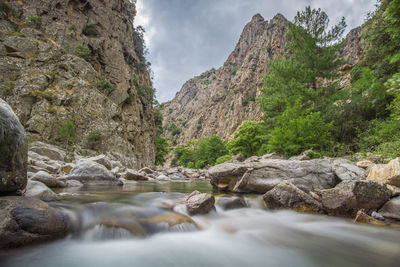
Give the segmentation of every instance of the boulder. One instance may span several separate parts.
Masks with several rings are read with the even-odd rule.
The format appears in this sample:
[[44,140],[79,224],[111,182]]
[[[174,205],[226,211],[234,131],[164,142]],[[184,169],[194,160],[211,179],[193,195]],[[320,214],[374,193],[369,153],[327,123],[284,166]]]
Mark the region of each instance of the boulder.
[[61,170],[61,165],[59,161],[53,160],[45,156],[39,155],[38,153],[31,151],[28,152],[28,157],[29,171],[36,172],[40,171],[44,171],[48,172],[52,174],[58,174]]
[[75,165],[72,163],[68,163],[66,164],[61,167],[61,171],[67,174],[69,174]]
[[234,209],[243,208],[247,207],[246,201],[243,198],[239,197],[220,197],[217,202],[218,206],[222,207],[225,210],[229,210]]
[[152,174],[155,172],[153,170],[147,167],[145,167],[139,170],[139,172],[142,172],[148,174]]
[[66,183],[66,187],[80,187],[84,185],[80,182],[76,180],[67,180]]
[[41,142],[35,142],[29,145],[29,151],[32,151],[40,155],[56,161],[64,161],[67,155],[67,153],[65,150],[53,145]]
[[26,187],[26,191],[24,194],[25,197],[34,197],[39,199],[43,201],[52,201],[59,200],[58,196],[49,188],[43,183],[42,183],[38,181],[29,180]]
[[370,170],[368,175],[367,180],[373,180],[385,183],[391,185],[395,186],[400,187],[400,159],[399,157],[397,158],[392,160],[387,164],[380,164],[373,166]]
[[372,159],[367,158],[357,162],[356,164],[358,167],[366,169],[372,165],[376,164],[375,163]]
[[66,183],[58,179],[44,171],[39,171],[32,176],[31,180],[36,181],[38,181],[44,184],[49,187],[60,188],[66,187]]
[[366,177],[366,171],[362,168],[358,167],[357,165],[350,161],[345,159],[335,159],[333,162],[332,169],[334,173],[341,181],[350,180],[362,179]]
[[186,206],[187,210],[191,215],[200,214],[206,214],[210,212],[211,210],[215,209],[214,205],[215,201],[215,199],[213,195],[206,193],[201,193],[197,191],[198,192],[192,192],[188,197],[186,200]]
[[200,177],[200,174],[198,170],[190,169],[187,168],[183,169],[183,175],[189,178],[195,178],[195,179]]
[[63,180],[77,180],[83,183],[117,183],[117,178],[104,166],[91,160],[83,159],[77,162],[77,163],[71,171],[67,176],[62,177]]
[[400,195],[399,197],[393,198],[384,204],[384,205],[379,211],[379,212],[383,217],[388,218],[399,220],[400,220]]
[[23,127],[9,105],[0,98],[0,195],[13,194],[21,192],[25,188],[27,181],[27,157],[28,147],[26,134]]
[[131,169],[127,169],[126,174],[125,172],[124,178],[127,180],[142,181],[146,181],[149,179],[146,176],[136,171]]
[[31,198],[12,196],[0,198],[0,248],[8,248],[21,246],[65,236],[71,230],[71,221],[67,214],[62,211],[49,206],[48,204],[36,198]]
[[288,181],[284,181],[276,186],[271,190],[264,194],[263,199],[265,204],[267,208],[274,209],[279,209],[286,208],[293,209],[297,211],[306,212],[317,213],[321,213],[323,209],[321,204],[311,196],[298,188]]
[[90,160],[100,164],[104,166],[109,170],[113,169],[113,164],[109,157],[103,154],[93,157],[87,158],[87,160]]
[[354,216],[358,210],[363,209],[368,213],[376,210],[380,207],[387,201],[388,201],[392,193],[385,184],[376,181],[358,180],[353,181],[343,181],[334,188],[319,191],[321,198],[322,204],[324,208],[329,214],[341,216]]
[[156,179],[160,181],[170,181],[171,179],[167,176],[162,174],[156,177]]

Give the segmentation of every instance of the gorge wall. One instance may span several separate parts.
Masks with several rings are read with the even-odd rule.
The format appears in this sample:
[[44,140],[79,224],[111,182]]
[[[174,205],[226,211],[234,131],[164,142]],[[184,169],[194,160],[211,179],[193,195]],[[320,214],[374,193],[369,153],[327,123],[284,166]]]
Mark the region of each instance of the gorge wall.
[[[261,15],[256,14],[245,27],[235,48],[223,65],[218,69],[211,69],[191,79],[184,84],[173,100],[161,105],[163,116],[163,127],[165,131],[165,136],[171,139],[177,144],[183,144],[192,139],[197,139],[201,137],[216,134],[228,140],[232,138],[235,131],[244,120],[261,120],[262,114],[256,102],[256,98],[261,94],[260,90],[263,86],[263,80],[271,60],[284,52],[287,39],[285,35],[289,22],[283,15],[278,14],[268,22]],[[351,30],[346,39],[346,45],[341,51],[348,63],[348,67],[343,71],[340,83],[342,88],[348,85],[350,80],[349,69],[361,59],[360,28]]]
[[[71,149],[86,155],[93,149],[99,152],[108,153],[118,158],[125,158],[132,167],[153,166],[155,153],[154,142],[155,131],[152,104],[153,94],[150,77],[143,54],[143,46],[140,34],[133,28],[133,21],[136,14],[135,4],[128,0],[16,0],[14,1],[1,1],[0,34],[0,96],[10,104],[25,128],[30,141],[40,140],[50,143],[60,143],[58,136],[61,128],[69,121],[74,125],[75,141],[67,146]],[[89,146],[87,137],[94,132],[100,132],[103,138],[94,146]]]

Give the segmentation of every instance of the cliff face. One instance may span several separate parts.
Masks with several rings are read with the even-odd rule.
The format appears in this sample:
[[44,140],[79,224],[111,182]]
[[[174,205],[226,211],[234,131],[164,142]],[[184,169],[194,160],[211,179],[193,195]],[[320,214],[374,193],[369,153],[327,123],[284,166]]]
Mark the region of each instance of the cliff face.
[[[245,27],[235,48],[222,67],[216,70],[212,69],[198,76],[191,79],[184,84],[173,100],[162,105],[162,111],[164,119],[163,124],[167,137],[172,138],[178,144],[182,144],[192,139],[197,139],[201,137],[216,134],[228,140],[232,138],[235,131],[244,120],[261,120],[262,113],[254,100],[260,95],[264,77],[268,69],[270,60],[283,53],[287,40],[285,36],[289,22],[280,14],[276,15],[271,21],[265,21],[261,15],[257,14],[252,19]],[[362,53],[359,34],[360,28],[351,31],[346,38],[346,44],[340,52],[348,63],[346,68],[342,70],[342,78],[338,81],[342,88],[349,86],[350,80],[349,69],[361,59]]]
[[255,101],[263,84],[263,79],[268,67],[268,62],[277,55],[282,53],[286,44],[285,34],[288,22],[282,15],[278,14],[269,22],[265,21],[261,15],[257,14],[252,19],[245,27],[235,48],[221,68],[210,70],[186,82],[173,100],[163,105],[164,127],[167,131],[166,135],[170,137],[173,133],[172,123],[183,130],[180,135],[175,134],[178,144],[184,143],[189,140],[213,134],[217,134],[224,138],[231,138],[234,132],[244,120],[259,119],[262,115]]
[[[110,153],[116,157],[127,158],[131,167],[154,164],[154,138],[155,132],[152,105],[152,92],[150,76],[147,70],[140,36],[133,27],[133,22],[136,12],[134,4],[127,0],[17,0],[15,1],[3,1],[0,20],[0,97],[6,100],[13,108],[27,132],[29,139],[56,143],[61,129],[69,119],[75,127],[75,141],[69,146],[83,153],[90,153],[89,147],[98,151]],[[100,130],[102,137],[94,146],[90,147],[87,138],[89,134]]]

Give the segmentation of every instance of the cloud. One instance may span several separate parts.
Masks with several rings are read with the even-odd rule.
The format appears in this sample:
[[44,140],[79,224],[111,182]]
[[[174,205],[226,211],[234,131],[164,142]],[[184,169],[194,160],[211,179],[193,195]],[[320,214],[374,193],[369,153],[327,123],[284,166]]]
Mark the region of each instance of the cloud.
[[217,68],[222,65],[225,60],[233,49],[246,23],[250,21],[254,14],[259,13],[267,20],[271,19],[276,13],[281,13],[291,21],[298,10],[302,10],[307,5],[324,10],[328,13],[332,23],[339,21],[345,15],[349,30],[362,24],[368,11],[374,10],[375,0],[338,0],[334,1],[320,0],[191,0],[137,0],[137,7],[138,14],[135,20],[135,25],[142,25],[146,28],[145,41],[150,53],[147,57],[151,63],[154,74],[153,84],[157,91],[157,97],[160,102],[164,102],[173,98],[175,94],[187,80],[213,67]]

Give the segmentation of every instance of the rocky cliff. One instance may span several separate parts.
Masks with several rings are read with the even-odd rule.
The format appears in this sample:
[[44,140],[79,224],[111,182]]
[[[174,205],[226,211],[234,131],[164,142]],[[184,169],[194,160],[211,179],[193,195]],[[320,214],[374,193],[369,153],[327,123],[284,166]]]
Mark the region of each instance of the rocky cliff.
[[[162,110],[164,119],[163,124],[167,137],[172,139],[173,143],[182,144],[190,140],[209,135],[216,134],[228,140],[232,138],[235,131],[244,120],[261,120],[262,113],[255,100],[260,95],[264,77],[268,69],[269,61],[284,52],[287,40],[285,36],[288,23],[287,19],[279,13],[268,22],[257,13],[245,27],[235,48],[222,67],[216,70],[212,69],[201,74],[191,79],[184,84],[173,100],[162,105]],[[340,52],[349,63],[350,67],[360,60],[361,56],[359,29],[353,29],[346,38],[346,45]],[[343,70],[344,78],[339,81],[344,88],[350,82],[349,67]]]
[[[0,97],[6,100],[12,107],[25,128],[30,141],[38,140],[53,143],[61,143],[73,150],[90,154],[92,150],[111,154],[117,158],[129,158],[131,167],[138,167],[142,165],[154,165],[154,127],[151,80],[146,65],[140,33],[135,30],[132,23],[136,14],[135,5],[128,0],[16,0],[14,1],[1,1],[0,34]],[[59,135],[64,127],[64,137]]]

